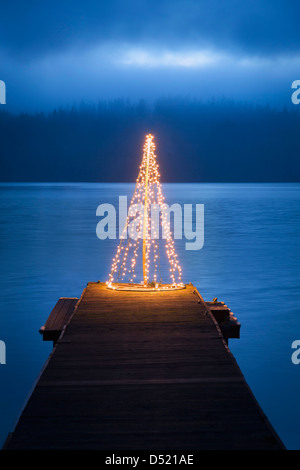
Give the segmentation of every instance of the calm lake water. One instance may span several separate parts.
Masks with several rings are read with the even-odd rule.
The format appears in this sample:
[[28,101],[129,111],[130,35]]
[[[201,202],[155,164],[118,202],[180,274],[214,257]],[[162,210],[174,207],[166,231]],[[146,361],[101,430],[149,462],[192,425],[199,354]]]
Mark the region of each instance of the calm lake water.
[[[241,339],[229,340],[229,345],[247,381],[264,411],[288,449],[300,449],[300,367],[291,363],[291,343],[300,336],[300,184],[163,184],[163,190],[167,203],[191,203],[205,204],[205,243],[200,251],[185,251],[184,240],[175,241],[183,272],[183,280],[195,284],[206,301],[216,297],[228,305],[241,323]],[[96,207],[104,202],[117,203],[119,195],[132,195],[134,185],[130,184],[0,184],[0,258],[1,262],[0,279],[1,286],[0,307],[0,339],[5,341],[7,349],[7,365],[0,365],[0,442],[2,443],[13,426],[39,372],[52,348],[52,344],[43,341],[37,330],[43,325],[56,301],[62,296],[79,296],[88,281],[106,280],[116,247],[116,241],[100,241],[96,235]]]

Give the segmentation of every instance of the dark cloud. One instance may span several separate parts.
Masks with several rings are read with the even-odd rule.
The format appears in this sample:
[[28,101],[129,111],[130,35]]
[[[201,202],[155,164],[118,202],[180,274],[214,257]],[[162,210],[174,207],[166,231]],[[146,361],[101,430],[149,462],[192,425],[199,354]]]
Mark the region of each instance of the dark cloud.
[[300,47],[299,21],[300,4],[294,1],[272,0],[168,0],[152,1],[140,0],[110,0],[106,1],[92,0],[57,0],[49,1],[27,0],[11,0],[1,4],[0,27],[0,48],[8,54],[25,59],[72,47],[83,47],[110,41],[124,42],[153,45],[158,44],[165,47],[211,47],[224,50],[230,50],[236,53],[260,56],[291,55],[298,52]]
[[123,0],[49,0],[6,0],[1,3],[0,18],[0,79],[7,83],[7,108],[13,110],[51,109],[83,100],[92,101],[117,97],[128,97],[135,100],[142,98],[152,100],[163,95],[188,95],[206,99],[222,97],[279,105],[290,103],[291,85],[292,81],[299,78],[300,54],[300,39],[298,24],[300,5],[294,1],[272,0]]

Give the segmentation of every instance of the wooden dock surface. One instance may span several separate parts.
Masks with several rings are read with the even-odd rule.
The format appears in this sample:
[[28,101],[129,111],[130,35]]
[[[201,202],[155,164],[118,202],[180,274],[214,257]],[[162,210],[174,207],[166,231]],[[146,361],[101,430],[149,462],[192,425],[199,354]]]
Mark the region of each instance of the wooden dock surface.
[[63,332],[41,374],[15,429],[6,445],[6,449],[99,449],[112,450],[143,449],[147,450],[160,449],[282,449],[283,445],[259,407],[206,304],[193,285],[187,285],[186,289],[172,292],[127,292],[108,290],[103,283],[89,283],[77,305],[71,320]]

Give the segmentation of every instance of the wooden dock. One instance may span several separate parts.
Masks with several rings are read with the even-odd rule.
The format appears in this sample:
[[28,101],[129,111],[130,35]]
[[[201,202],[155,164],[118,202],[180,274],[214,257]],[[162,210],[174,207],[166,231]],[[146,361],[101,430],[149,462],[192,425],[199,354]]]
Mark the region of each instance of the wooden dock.
[[[147,293],[107,290],[104,283],[89,283],[78,302],[73,298],[59,310],[65,317],[63,330],[43,370],[14,430],[5,443],[5,449],[43,449],[170,450],[231,449],[284,449],[283,445],[257,403],[225,341],[219,325],[210,308],[218,310],[219,323],[234,321],[227,306],[206,304],[194,286],[188,284],[185,290]],[[48,339],[52,339],[50,318],[47,329]],[[56,333],[59,318],[56,314]]]

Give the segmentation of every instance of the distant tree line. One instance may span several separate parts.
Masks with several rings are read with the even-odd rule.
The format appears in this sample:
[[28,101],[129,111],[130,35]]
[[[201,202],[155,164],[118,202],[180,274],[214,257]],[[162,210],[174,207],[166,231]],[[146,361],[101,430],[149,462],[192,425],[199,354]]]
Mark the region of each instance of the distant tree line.
[[158,161],[160,165],[162,181],[199,182],[300,182],[300,116],[297,107],[279,110],[226,100],[204,102],[187,98],[163,98],[150,105],[143,101],[132,103],[127,100],[100,102],[96,105],[81,105],[46,113],[27,114],[23,113],[17,115],[0,110],[0,181],[78,181],[113,182],[134,181],[141,158],[144,135],[149,132],[154,133],[157,146]]

